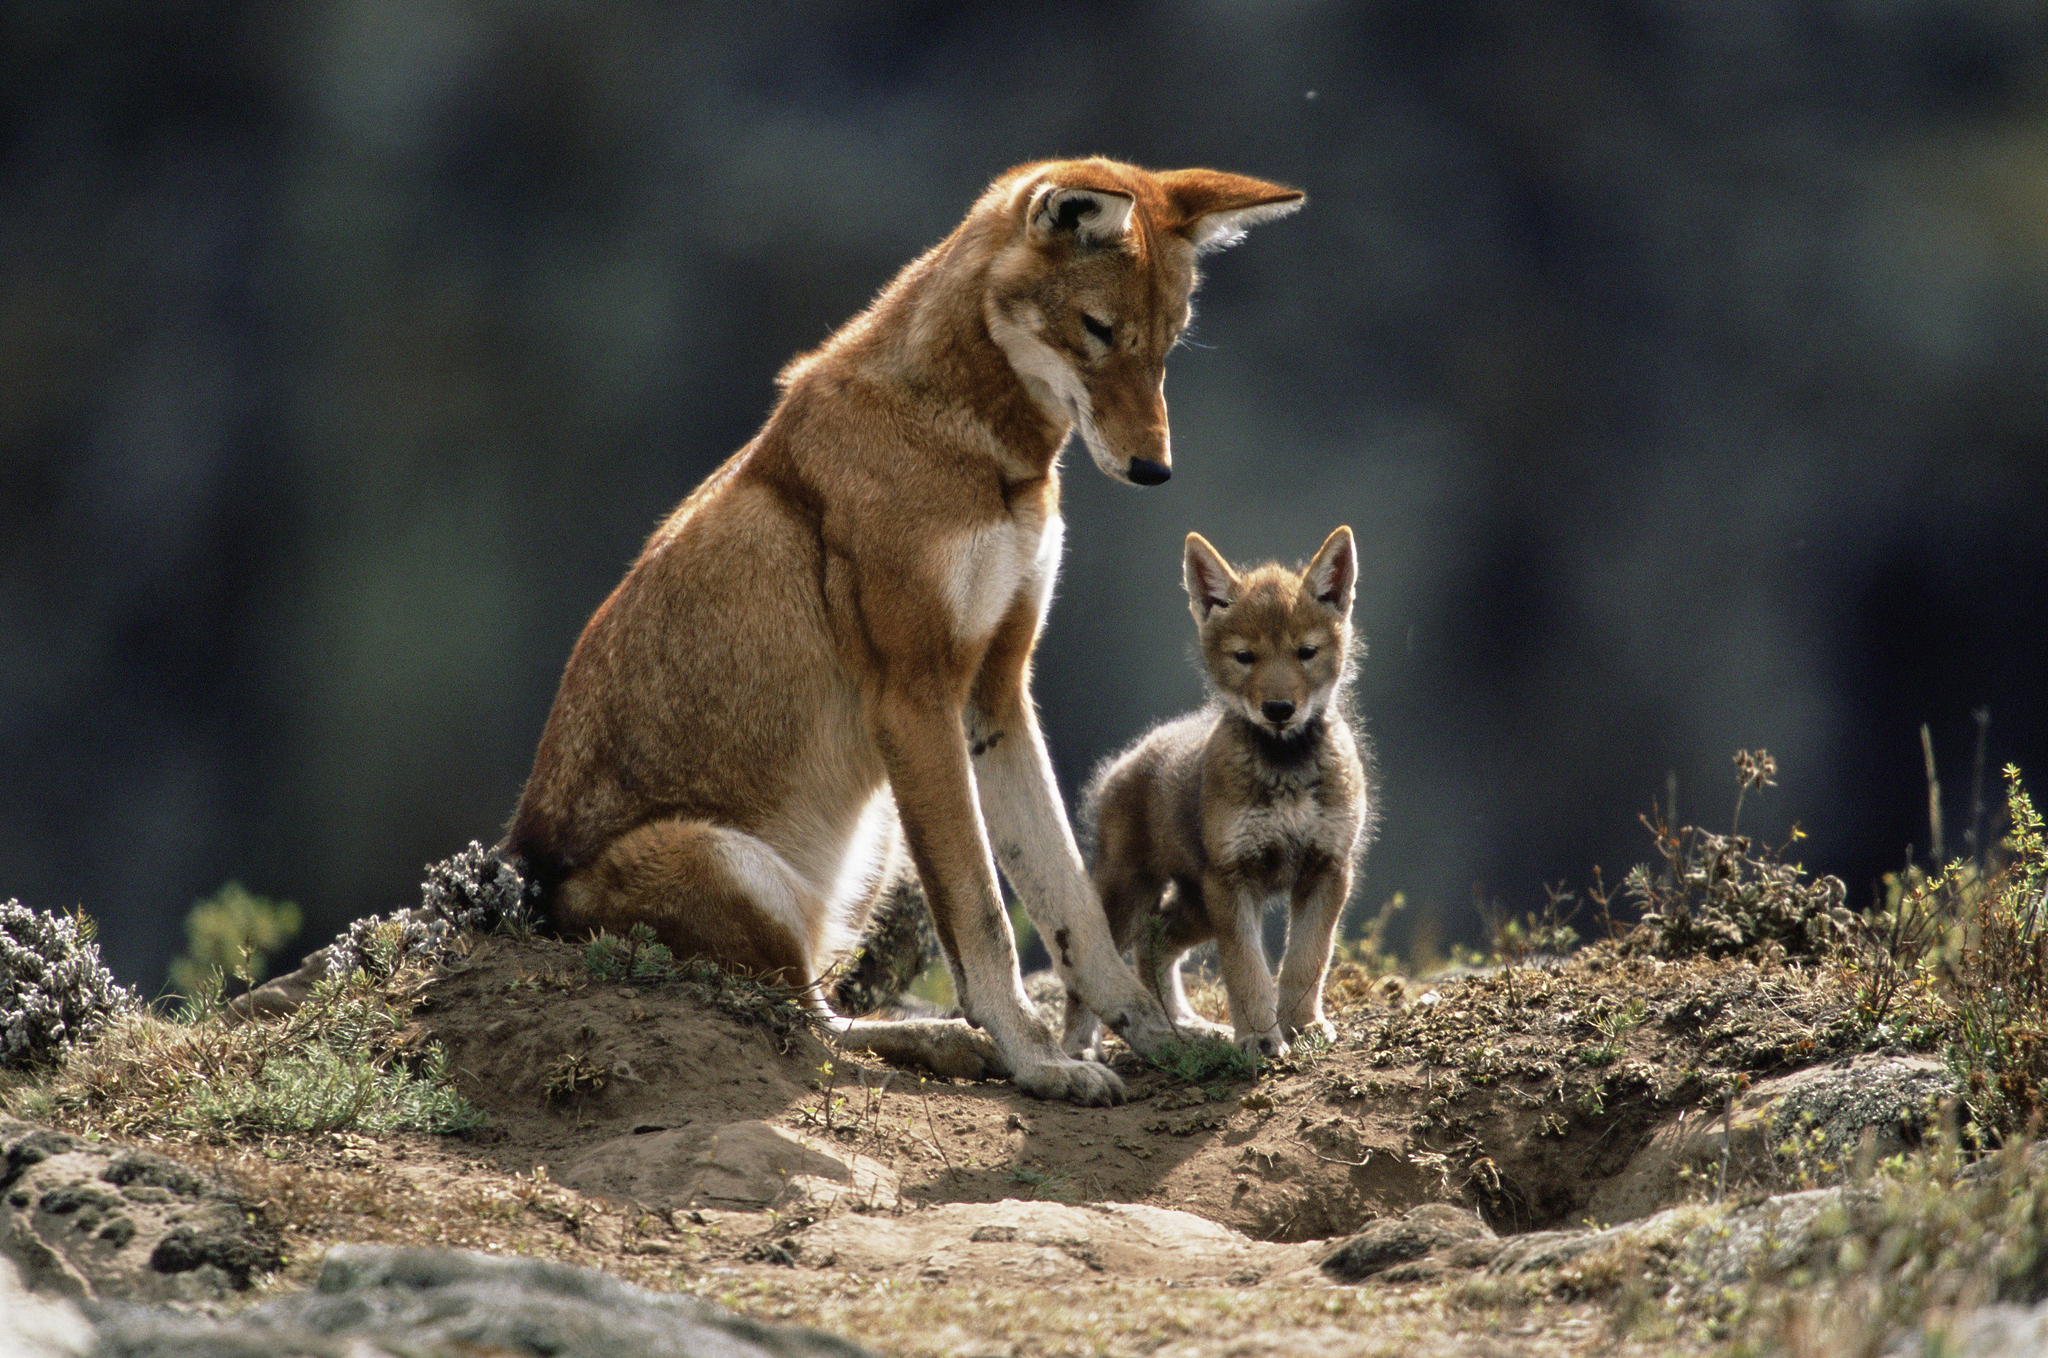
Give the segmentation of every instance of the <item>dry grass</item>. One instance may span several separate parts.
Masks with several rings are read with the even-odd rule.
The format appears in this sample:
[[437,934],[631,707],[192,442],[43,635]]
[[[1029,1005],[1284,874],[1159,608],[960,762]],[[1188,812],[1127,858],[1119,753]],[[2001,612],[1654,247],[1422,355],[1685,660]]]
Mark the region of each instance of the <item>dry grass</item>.
[[359,973],[323,983],[293,1016],[278,1022],[242,1023],[220,1005],[217,979],[175,1016],[142,1007],[123,1014],[93,1043],[70,1048],[53,1069],[9,1075],[0,1086],[0,1109],[85,1134],[117,1138],[205,1133],[245,1136],[294,1131],[453,1132],[477,1125],[482,1117],[451,1087],[440,1051],[410,1032],[410,991],[425,978],[418,968],[401,967],[381,982]]

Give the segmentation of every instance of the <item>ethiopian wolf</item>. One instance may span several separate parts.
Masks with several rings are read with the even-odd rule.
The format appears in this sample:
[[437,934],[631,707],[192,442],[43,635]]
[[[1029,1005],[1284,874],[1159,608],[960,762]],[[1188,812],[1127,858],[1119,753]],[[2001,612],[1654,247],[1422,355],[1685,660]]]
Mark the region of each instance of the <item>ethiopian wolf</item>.
[[841,1043],[949,1071],[1003,1071],[1033,1095],[1097,1104],[1122,1098],[1121,1082],[1102,1064],[1068,1058],[1029,1008],[995,874],[997,862],[1048,942],[1065,985],[1141,1053],[1175,1036],[1169,1016],[1117,956],[1061,806],[1029,690],[1029,660],[1049,602],[1061,544],[1058,456],[1073,431],[1108,477],[1149,487],[1171,475],[1162,364],[1188,322],[1198,255],[1236,242],[1247,226],[1295,211],[1302,194],[1258,179],[1198,169],[1154,173],[1100,158],[1024,165],[996,179],[953,233],[901,272],[863,313],[780,375],[781,396],[760,433],[675,508],[586,628],[571,654],[507,839],[564,933],[647,925],[674,951],[805,986],[822,1010],[827,974],[848,951],[906,856],[920,881],[969,1023],[833,1020]]
[[[1139,973],[1178,1029],[1225,1032],[1194,1014],[1184,994],[1179,965],[1185,952],[1214,938],[1237,1043],[1256,1054],[1284,1055],[1299,1034],[1335,1035],[1322,1009],[1322,988],[1336,929],[1373,822],[1366,761],[1343,708],[1352,655],[1350,621],[1357,568],[1353,534],[1340,526],[1301,572],[1268,563],[1239,575],[1199,533],[1187,537],[1183,573],[1213,699],[1208,707],[1158,726],[1102,766],[1083,796],[1083,818],[1096,841],[1093,874],[1112,937],[1119,948],[1135,948]],[[1291,907],[1278,987],[1267,965],[1261,928],[1269,901]],[[1091,1050],[1100,1033],[1096,1017],[1070,992],[1063,1047],[1072,1054]]]

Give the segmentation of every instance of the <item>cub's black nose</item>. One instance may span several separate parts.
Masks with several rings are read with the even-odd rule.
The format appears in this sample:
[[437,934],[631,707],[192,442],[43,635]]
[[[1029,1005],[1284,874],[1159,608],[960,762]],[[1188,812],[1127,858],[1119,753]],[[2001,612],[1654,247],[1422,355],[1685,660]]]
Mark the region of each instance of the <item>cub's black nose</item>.
[[1276,725],[1286,722],[1295,711],[1295,704],[1287,700],[1265,700],[1261,706],[1261,711],[1268,720]]
[[1134,483],[1141,486],[1152,486],[1162,484],[1171,478],[1171,471],[1168,466],[1144,458],[1132,458],[1128,466],[1128,477]]

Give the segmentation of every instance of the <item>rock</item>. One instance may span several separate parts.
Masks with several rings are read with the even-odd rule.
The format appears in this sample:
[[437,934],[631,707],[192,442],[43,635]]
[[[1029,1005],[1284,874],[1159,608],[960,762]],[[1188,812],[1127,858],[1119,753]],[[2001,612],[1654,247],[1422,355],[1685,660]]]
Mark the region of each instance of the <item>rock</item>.
[[1095,1276],[1126,1277],[1184,1285],[1246,1286],[1284,1276],[1314,1283],[1313,1261],[1322,1244],[1267,1244],[1190,1213],[1138,1204],[1099,1203],[1080,1206],[1056,1202],[1008,1200],[991,1204],[947,1204],[895,1215],[834,1214],[795,1237],[797,1264],[856,1271],[903,1272],[934,1282],[962,1276],[982,1286],[1048,1286]]
[[2029,1307],[2010,1304],[1991,1304],[1954,1320],[1940,1333],[1915,1332],[1888,1350],[1884,1358],[1918,1358],[1922,1354],[1938,1353],[1953,1358],[2035,1358],[2048,1351],[2048,1301]]
[[257,1277],[280,1266],[278,1239],[232,1193],[202,1176],[155,1153],[96,1143],[24,1122],[0,1118],[0,1254],[11,1261],[28,1291],[80,1301],[95,1299],[194,1302],[218,1301],[248,1288]]
[[163,1309],[114,1304],[95,1308],[99,1335],[93,1358],[264,1358],[285,1352],[315,1358],[466,1358],[480,1353],[589,1358],[863,1358],[867,1350],[816,1331],[757,1323],[695,1298],[647,1292],[592,1270],[545,1261],[468,1252],[355,1245],[330,1250],[313,1291],[275,1298],[223,1321]]
[[76,1307],[67,1301],[34,1296],[23,1290],[16,1268],[8,1258],[0,1256],[0,1353],[12,1358],[71,1358],[85,1352],[92,1341],[92,1329]]
[[701,1131],[663,1130],[616,1137],[581,1154],[557,1172],[557,1182],[600,1197],[629,1198],[653,1209],[788,1210],[794,1207],[822,1208],[834,1205],[889,1208],[897,1204],[898,1181],[894,1173],[877,1162],[844,1149],[821,1137],[802,1137],[759,1120],[727,1123],[708,1135]]
[[1739,1098],[1730,1114],[1693,1109],[1654,1131],[1619,1174],[1597,1186],[1586,1204],[1589,1217],[1608,1224],[1637,1220],[1711,1189],[1718,1181],[1724,1146],[1728,1153],[1728,1183],[1785,1183],[1793,1166],[1781,1164],[1777,1149],[1789,1140],[1803,1142],[1801,1153],[1809,1165],[1832,1164],[1844,1178],[1860,1154],[1865,1132],[1871,1137],[1870,1154],[1878,1160],[1917,1146],[1941,1102],[1957,1092],[1953,1078],[1939,1061],[1916,1057],[1860,1056],[1756,1083]]
[[1466,1245],[1457,1259],[1425,1268],[1408,1267],[1384,1281],[1418,1282],[1441,1271],[1444,1266],[1472,1268],[1486,1261],[1499,1246],[1494,1233],[1474,1212],[1447,1204],[1431,1203],[1415,1206],[1402,1216],[1371,1222],[1321,1261],[1321,1270],[1340,1281],[1357,1282],[1402,1265],[1412,1265],[1440,1252]]

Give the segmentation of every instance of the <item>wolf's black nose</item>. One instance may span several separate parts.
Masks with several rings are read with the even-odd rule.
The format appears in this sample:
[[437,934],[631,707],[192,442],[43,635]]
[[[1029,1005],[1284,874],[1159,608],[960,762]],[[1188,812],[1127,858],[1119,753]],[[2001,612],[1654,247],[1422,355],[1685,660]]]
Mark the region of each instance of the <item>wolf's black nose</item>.
[[1162,484],[1171,478],[1171,471],[1169,467],[1157,462],[1141,458],[1132,458],[1128,465],[1128,477],[1134,483],[1141,486],[1152,486]]
[[1260,709],[1268,720],[1277,725],[1286,722],[1295,711],[1295,704],[1289,700],[1264,700]]

